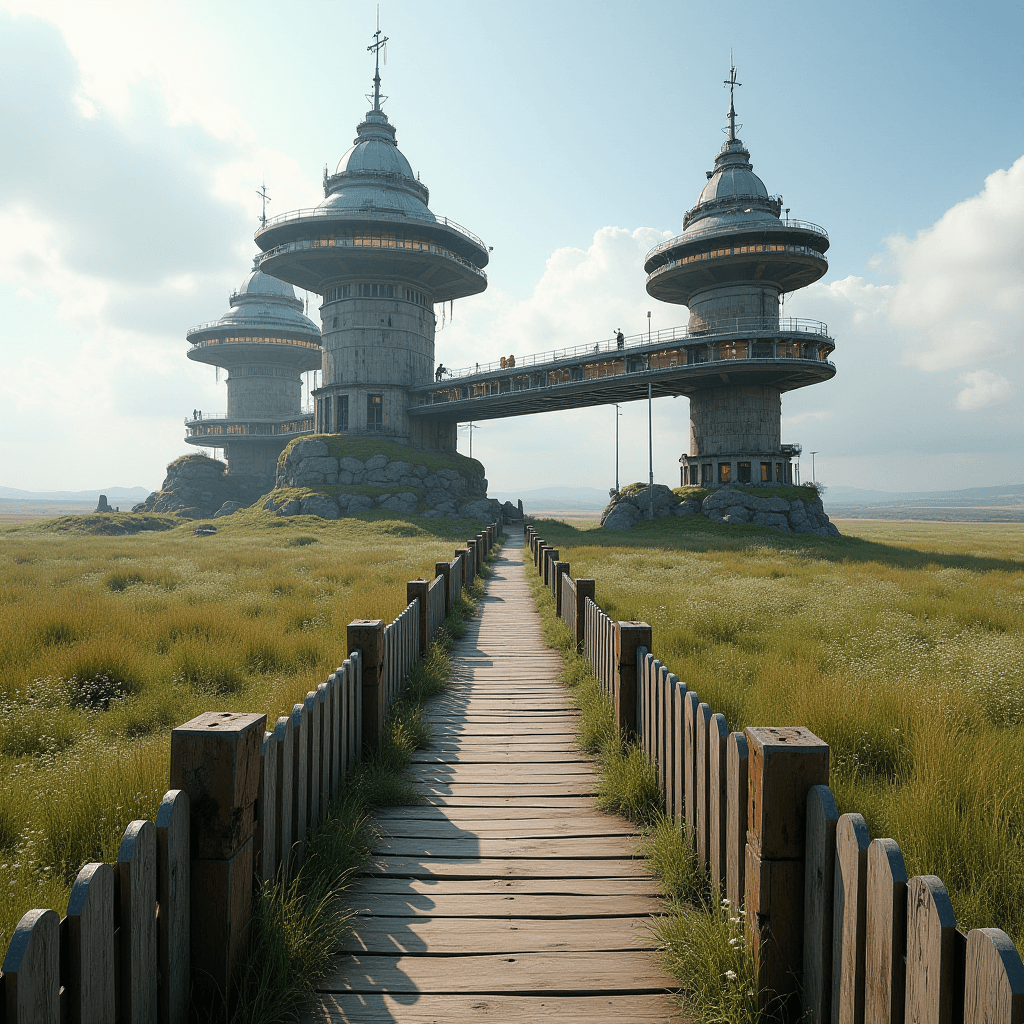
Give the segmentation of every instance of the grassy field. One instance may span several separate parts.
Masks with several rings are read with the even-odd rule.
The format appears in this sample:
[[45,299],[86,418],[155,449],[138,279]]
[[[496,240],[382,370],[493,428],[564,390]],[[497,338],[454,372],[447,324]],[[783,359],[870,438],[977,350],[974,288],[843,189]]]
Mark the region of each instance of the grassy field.
[[379,513],[331,522],[311,517],[278,518],[267,512],[248,510],[218,521],[215,536],[195,537],[190,522],[165,532],[117,536],[84,533],[79,524],[121,528],[133,518],[127,515],[30,523],[0,529],[0,951],[25,910],[38,906],[64,910],[70,885],[81,865],[91,859],[114,860],[125,825],[135,817],[152,817],[168,782],[169,728],[207,709],[265,712],[272,721],[327,677],[347,656],[346,624],[354,618],[392,618],[405,607],[406,580],[433,577],[434,561],[447,559],[480,524],[412,519],[406,522]]
[[737,729],[747,725],[805,725],[832,744],[832,784],[842,810],[864,813],[873,836],[893,836],[901,845],[910,873],[938,874],[948,886],[961,928],[998,925],[1024,946],[1024,528],[1015,525],[840,522],[841,540],[771,534],[753,527],[720,527],[705,520],[661,520],[622,535],[557,521],[538,521],[539,532],[570,562],[573,576],[596,578],[598,603],[615,619],[643,619],[652,624],[654,653]]

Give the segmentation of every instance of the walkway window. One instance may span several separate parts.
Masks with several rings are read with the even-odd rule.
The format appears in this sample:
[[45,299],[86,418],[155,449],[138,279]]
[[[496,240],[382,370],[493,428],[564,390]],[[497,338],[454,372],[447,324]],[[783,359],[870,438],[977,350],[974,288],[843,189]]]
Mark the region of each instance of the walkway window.
[[336,428],[337,432],[347,431],[349,427],[348,422],[348,404],[349,400],[348,395],[341,395],[336,397]]
[[770,462],[761,462],[760,467],[760,479],[762,483],[772,483],[772,466]]
[[383,429],[383,402],[382,395],[378,394],[367,394],[367,427],[371,430],[379,430]]
[[751,462],[739,462],[737,465],[737,475],[739,483],[751,483]]
[[731,463],[725,462],[718,464],[718,482],[721,484],[727,484],[731,482]]
[[701,482],[702,486],[707,487],[711,486],[712,480],[712,468],[711,464],[702,464],[701,469]]

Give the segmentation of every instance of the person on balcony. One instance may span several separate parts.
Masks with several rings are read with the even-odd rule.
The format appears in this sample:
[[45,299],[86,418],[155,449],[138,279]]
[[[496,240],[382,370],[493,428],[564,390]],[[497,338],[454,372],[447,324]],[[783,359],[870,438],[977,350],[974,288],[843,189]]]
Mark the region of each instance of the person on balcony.
[[618,327],[616,330],[616,344],[618,350],[624,350],[624,335]]
[[447,371],[442,362],[436,369],[435,374],[435,381],[439,382]]

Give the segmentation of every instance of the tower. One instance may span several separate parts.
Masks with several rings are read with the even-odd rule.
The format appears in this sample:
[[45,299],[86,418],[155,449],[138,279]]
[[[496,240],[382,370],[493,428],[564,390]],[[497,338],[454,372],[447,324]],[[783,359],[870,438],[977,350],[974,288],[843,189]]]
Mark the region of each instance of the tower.
[[299,210],[268,220],[255,236],[263,253],[259,264],[262,271],[322,296],[323,385],[316,391],[316,433],[373,433],[426,449],[455,449],[456,429],[453,423],[421,417],[411,421],[407,414],[409,388],[431,382],[434,372],[435,306],[484,291],[489,250],[477,236],[446,218],[437,218],[428,207],[429,193],[397,146],[395,129],[382,109],[380,53],[387,41],[378,28],[370,48],[376,58],[372,107],[358,127],[352,147],[342,156],[333,175],[324,174],[324,201],[314,209]]
[[688,392],[690,403],[690,450],[680,458],[682,483],[710,487],[728,483],[792,483],[791,457],[800,453],[799,446],[781,444],[781,393],[832,378],[836,370],[828,358],[835,345],[819,322],[779,318],[781,296],[819,280],[827,271],[828,234],[820,225],[782,217],[782,196],[771,196],[752,168],[749,152],[737,136],[734,90],[738,83],[734,66],[726,83],[730,89],[727,136],[695,206],[684,217],[682,234],[657,246],[646,256],[647,292],[659,300],[689,306],[689,336],[704,343],[688,346],[688,362],[721,361],[719,373],[704,377],[700,387]]
[[313,430],[312,417],[301,412],[301,373],[321,367],[320,331],[303,313],[303,303],[288,284],[262,273],[254,260],[254,268],[238,290],[229,296],[230,310],[219,319],[188,330],[188,358],[227,369],[227,409],[225,417],[186,420],[186,442],[195,445],[224,448],[231,476],[258,494],[273,488],[278,455],[293,436]]

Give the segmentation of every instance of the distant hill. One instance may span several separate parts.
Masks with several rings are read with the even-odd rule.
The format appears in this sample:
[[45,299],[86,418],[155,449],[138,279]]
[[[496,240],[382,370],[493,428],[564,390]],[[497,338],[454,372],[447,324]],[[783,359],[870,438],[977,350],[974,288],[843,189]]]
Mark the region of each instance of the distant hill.
[[4,486],[0,486],[0,499],[24,501],[67,501],[96,503],[100,495],[105,494],[111,503],[116,499],[123,502],[130,501],[136,503],[145,499],[152,492],[142,487],[113,487],[104,489],[77,491],[57,491],[37,492]]
[[1004,486],[920,492],[888,492],[841,486],[828,487],[823,500],[827,511],[830,506],[871,505],[964,507],[1024,507],[1024,484],[1009,484]]

